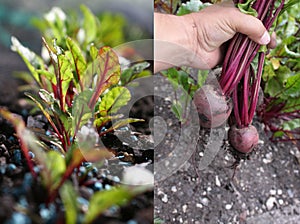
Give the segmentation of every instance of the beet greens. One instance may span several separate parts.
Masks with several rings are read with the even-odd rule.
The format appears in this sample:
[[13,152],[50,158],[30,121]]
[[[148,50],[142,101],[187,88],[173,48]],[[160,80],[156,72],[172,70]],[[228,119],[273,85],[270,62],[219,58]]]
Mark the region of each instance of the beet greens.
[[[260,85],[265,55],[265,49],[242,33],[237,33],[230,42],[222,67],[222,73],[219,80],[222,89],[225,96],[232,96],[234,107],[234,117],[238,127],[241,128],[246,127],[252,122],[258,99],[258,91]],[[240,0],[234,2],[241,11],[255,16],[262,21],[267,30],[271,30],[270,29],[283,7],[285,1],[281,0],[279,6],[276,7],[277,0],[250,0],[246,1]],[[258,62],[256,68],[251,64],[258,54]]]

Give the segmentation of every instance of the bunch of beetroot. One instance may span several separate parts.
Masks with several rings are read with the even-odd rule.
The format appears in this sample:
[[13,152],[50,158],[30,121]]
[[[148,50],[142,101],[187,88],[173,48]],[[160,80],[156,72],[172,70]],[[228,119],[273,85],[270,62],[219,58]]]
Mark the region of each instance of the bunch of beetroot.
[[[222,92],[220,93],[212,87],[203,87],[194,94],[194,101],[197,107],[200,117],[200,122],[203,127],[216,127],[226,122],[227,118],[231,115],[230,124],[231,126],[228,135],[230,144],[238,151],[244,153],[249,153],[258,143],[259,138],[257,130],[251,123],[253,119],[257,104],[262,73],[265,56],[265,53],[260,45],[250,39],[245,34],[237,33],[230,42],[222,67],[222,72],[219,78],[219,82]],[[269,30],[280,12],[283,8],[284,4],[284,0],[280,0],[280,3],[275,0],[236,0],[235,3],[243,12],[254,12],[256,17],[261,20],[265,27]],[[253,66],[252,62],[257,55],[258,60],[257,65]],[[227,102],[227,105],[222,104],[218,105],[218,98],[223,102]],[[210,105],[210,112],[208,112],[207,100]],[[231,99],[233,106],[233,111],[231,114]]]

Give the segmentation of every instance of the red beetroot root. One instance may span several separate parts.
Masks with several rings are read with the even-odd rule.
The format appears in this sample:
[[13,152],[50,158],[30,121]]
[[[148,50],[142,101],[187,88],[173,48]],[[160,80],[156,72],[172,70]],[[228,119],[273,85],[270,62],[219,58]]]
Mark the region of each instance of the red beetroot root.
[[237,125],[234,125],[230,127],[228,134],[229,141],[232,146],[238,151],[242,153],[250,153],[254,147],[258,146],[259,135],[256,128],[252,125],[240,129],[235,126]]
[[200,121],[200,125],[206,128],[214,128],[220,126],[226,122],[232,110],[232,105],[231,101],[226,100],[226,97],[222,94],[221,89],[217,89],[210,85],[204,85],[203,87],[195,92],[193,101],[197,108],[199,115]]

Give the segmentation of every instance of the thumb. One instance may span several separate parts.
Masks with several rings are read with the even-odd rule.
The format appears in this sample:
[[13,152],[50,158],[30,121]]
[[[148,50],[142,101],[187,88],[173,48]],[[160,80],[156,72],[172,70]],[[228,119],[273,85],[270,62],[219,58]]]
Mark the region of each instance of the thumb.
[[261,21],[255,17],[250,15],[245,14],[236,9],[238,12],[236,15],[232,14],[231,23],[232,28],[237,32],[239,32],[246,35],[251,39],[261,45],[268,45],[271,39],[270,36],[268,32]]

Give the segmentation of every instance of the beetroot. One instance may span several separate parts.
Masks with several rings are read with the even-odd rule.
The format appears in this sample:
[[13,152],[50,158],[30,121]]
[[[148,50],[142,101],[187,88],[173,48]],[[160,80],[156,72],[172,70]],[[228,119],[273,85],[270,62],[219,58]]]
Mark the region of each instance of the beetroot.
[[199,115],[200,121],[200,125],[206,128],[214,128],[220,126],[225,123],[228,118],[230,114],[232,109],[232,105],[231,101],[226,100],[226,97],[222,93],[220,89],[218,89],[211,85],[204,85],[203,87],[195,92],[193,101],[197,108]]
[[258,145],[259,136],[256,128],[252,125],[246,126],[248,127],[239,128],[238,129],[236,125],[234,125],[230,127],[228,134],[229,141],[232,146],[238,151],[242,153],[250,153],[254,147]]

